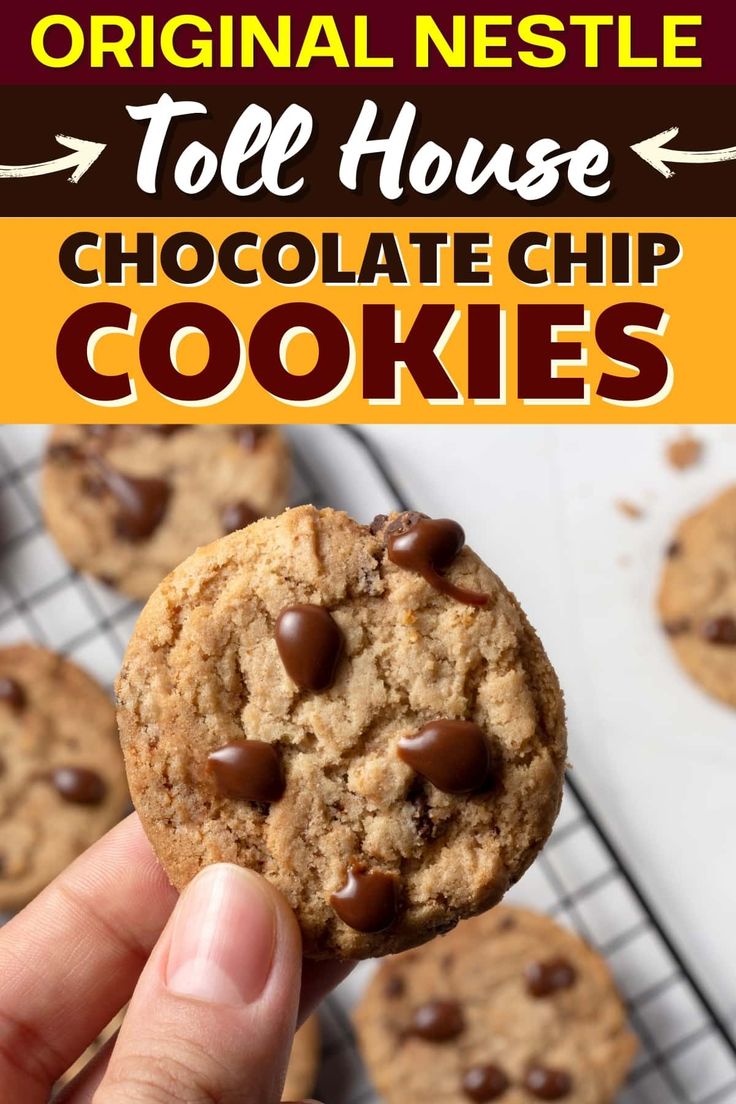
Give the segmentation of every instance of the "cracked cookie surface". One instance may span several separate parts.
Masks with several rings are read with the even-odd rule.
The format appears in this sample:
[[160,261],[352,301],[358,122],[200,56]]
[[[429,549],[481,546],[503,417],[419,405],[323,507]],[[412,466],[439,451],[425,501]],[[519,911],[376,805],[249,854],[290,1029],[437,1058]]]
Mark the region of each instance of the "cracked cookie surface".
[[77,856],[115,824],[128,808],[127,786],[117,738],[114,706],[101,687],[75,664],[36,645],[22,644],[0,648],[0,910],[14,910],[24,905]]
[[[300,507],[231,535],[199,550],[163,581],[146,606],[130,643],[118,682],[118,718],[132,796],[153,845],[176,887],[182,888],[205,864],[227,860],[257,869],[284,893],[299,918],[308,956],[370,957],[411,947],[494,905],[531,863],[550,831],[560,803],[566,746],[562,696],[553,669],[516,599],[466,545],[445,572],[452,585],[488,595],[486,605],[469,605],[440,592],[418,573],[392,563],[387,554],[384,518],[374,532],[337,511]],[[399,756],[399,744],[440,718],[471,722],[486,734],[492,773],[474,793],[445,793]],[[305,605],[322,607],[334,621],[343,641],[331,684],[319,690],[300,689],[287,672],[275,637],[281,611]],[[283,767],[284,794],[270,803],[233,796],[237,760],[250,741],[272,745]],[[356,882],[371,889],[373,913],[387,906],[389,880],[396,886],[396,912],[382,930],[355,930],[335,910],[350,870]],[[231,757],[225,791],[210,758],[226,746]]]
[[659,594],[659,612],[662,625],[678,660],[691,677],[707,692],[736,708],[736,486],[732,486],[681,522],[666,552]]
[[65,556],[74,567],[91,574],[136,599],[146,599],[164,576],[199,546],[283,509],[288,500],[291,467],[288,447],[279,430],[268,426],[89,426],[67,425],[55,427],[49,441],[43,471],[43,505],[46,523]]
[[424,1099],[451,1104],[497,1100],[505,1104],[533,1104],[539,1100],[563,1100],[568,1104],[611,1104],[625,1079],[637,1048],[609,970],[603,959],[583,941],[544,915],[505,906],[461,924],[455,931],[427,946],[385,962],[374,975],[355,1014],[360,1046],[375,1085],[388,1104]]

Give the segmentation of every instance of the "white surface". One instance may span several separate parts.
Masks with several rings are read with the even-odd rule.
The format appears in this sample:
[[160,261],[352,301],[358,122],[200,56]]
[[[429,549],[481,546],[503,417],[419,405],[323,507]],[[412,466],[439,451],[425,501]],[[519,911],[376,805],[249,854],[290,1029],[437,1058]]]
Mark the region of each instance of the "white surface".
[[[470,542],[520,597],[557,667],[567,697],[573,766],[579,779],[695,969],[730,1017],[736,1015],[736,714],[705,696],[679,669],[657,624],[654,604],[663,551],[678,518],[736,477],[736,427],[699,427],[693,432],[708,443],[701,465],[679,474],[665,462],[664,447],[679,431],[672,427],[370,427],[414,505],[430,514],[460,519]],[[618,498],[641,504],[646,516],[632,521],[614,507]]]

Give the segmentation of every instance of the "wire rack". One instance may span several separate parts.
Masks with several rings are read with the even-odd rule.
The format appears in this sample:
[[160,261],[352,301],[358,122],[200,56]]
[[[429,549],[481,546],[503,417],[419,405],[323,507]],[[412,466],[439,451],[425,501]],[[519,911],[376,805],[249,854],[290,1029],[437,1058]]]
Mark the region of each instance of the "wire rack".
[[[620,1104],[736,1104],[736,1041],[668,934],[597,817],[578,781],[568,777],[562,813],[545,851],[510,895],[512,901],[543,910],[580,933],[607,958],[624,996],[642,1047]],[[30,638],[69,655],[110,686],[140,607],[70,569],[46,534],[39,506],[38,479],[45,438],[45,427],[0,426],[0,644]],[[321,1014],[325,1039],[318,1096],[332,1104],[370,1104],[376,1098],[361,1065],[349,1016],[372,965],[366,963],[327,1001]],[[352,462],[359,469],[368,467],[382,489],[385,503],[404,509],[410,505],[374,445],[356,427],[327,427],[312,431],[350,438]],[[294,441],[298,474],[294,501],[335,504],[322,472],[317,476],[300,442]]]

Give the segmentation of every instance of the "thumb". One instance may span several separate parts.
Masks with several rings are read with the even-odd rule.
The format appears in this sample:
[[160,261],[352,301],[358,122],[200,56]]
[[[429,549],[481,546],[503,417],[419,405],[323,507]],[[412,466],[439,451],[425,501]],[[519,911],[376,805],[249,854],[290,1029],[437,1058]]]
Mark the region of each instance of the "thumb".
[[301,937],[293,914],[280,894],[258,875],[234,865],[207,866],[187,887],[140,978],[104,1078],[94,1097],[94,1104],[212,1104],[275,1104],[279,1101],[296,1020],[301,978]]

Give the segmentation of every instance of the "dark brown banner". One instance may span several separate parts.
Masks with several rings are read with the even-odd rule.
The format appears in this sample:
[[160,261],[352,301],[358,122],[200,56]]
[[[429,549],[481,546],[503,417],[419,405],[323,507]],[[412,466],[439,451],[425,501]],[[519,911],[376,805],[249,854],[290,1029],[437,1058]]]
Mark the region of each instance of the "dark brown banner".
[[[470,88],[383,88],[369,95],[361,89],[305,88],[181,88],[174,91],[173,100],[200,103],[202,113],[173,119],[160,146],[154,191],[148,194],[137,180],[141,150],[150,125],[145,119],[133,120],[126,107],[154,104],[165,91],[160,88],[63,88],[50,96],[47,89],[20,88],[0,90],[0,111],[4,120],[0,161],[4,166],[39,165],[70,154],[55,142],[56,133],[105,144],[105,148],[76,184],[68,181],[70,168],[48,166],[43,175],[1,181],[1,214],[7,216],[185,215],[198,216],[366,216],[415,215],[490,216],[531,214],[641,216],[733,215],[736,211],[736,163],[703,158],[702,151],[718,150],[734,141],[736,91],[729,88],[590,88],[516,89]],[[279,190],[288,191],[304,179],[295,195],[274,195],[262,188],[246,196],[232,191],[250,191],[262,173],[262,153],[253,154],[233,175],[224,183],[223,153],[236,121],[251,103],[267,110],[274,122],[294,102],[307,110],[314,124],[302,150],[287,160],[278,175]],[[607,147],[609,162],[605,175],[590,179],[608,184],[596,197],[576,189],[563,163],[559,184],[536,201],[513,182],[529,178],[530,148],[543,139],[555,140],[563,151],[574,151],[593,139]],[[385,156],[378,151],[360,158],[353,188],[340,180],[342,152],[369,97],[378,105],[377,115],[370,130],[371,139],[387,139],[395,131],[392,147],[401,196],[393,196],[381,176]],[[673,126],[680,128],[661,154],[673,176],[668,179],[630,147]],[[457,171],[468,146],[478,173],[495,153],[497,169],[473,195],[457,183]],[[189,165],[213,177],[206,187],[187,195],[176,182]],[[417,109],[410,128],[396,125],[406,103]],[[447,181],[422,190],[421,180],[433,181],[435,168]]]
[[[423,62],[416,10],[409,4],[381,1],[341,0],[332,29],[323,26],[324,14],[309,0],[287,0],[279,5],[198,3],[183,8],[174,0],[101,1],[91,8],[79,3],[54,6],[43,0],[5,5],[0,43],[0,80],[8,84],[100,84],[165,82],[169,84],[214,83],[300,84],[308,80],[323,83],[380,85],[409,83],[498,85],[605,84],[733,84],[733,43],[736,36],[736,8],[723,0],[651,0],[637,4],[621,0],[592,4],[554,0],[528,7],[502,0],[467,0],[453,7],[444,0],[426,0],[419,10],[419,19],[433,18],[439,34],[454,48],[451,63],[434,47]],[[259,41],[250,58],[243,58],[241,20],[255,18],[280,52],[276,63]],[[46,17],[52,18],[42,44],[52,60],[61,59],[61,66],[46,65],[32,49],[33,29]],[[125,69],[110,51],[95,56],[100,36],[125,44]],[[672,50],[688,62],[672,64]],[[532,46],[535,64],[524,59]],[[63,21],[64,15],[75,22],[71,29]]]

